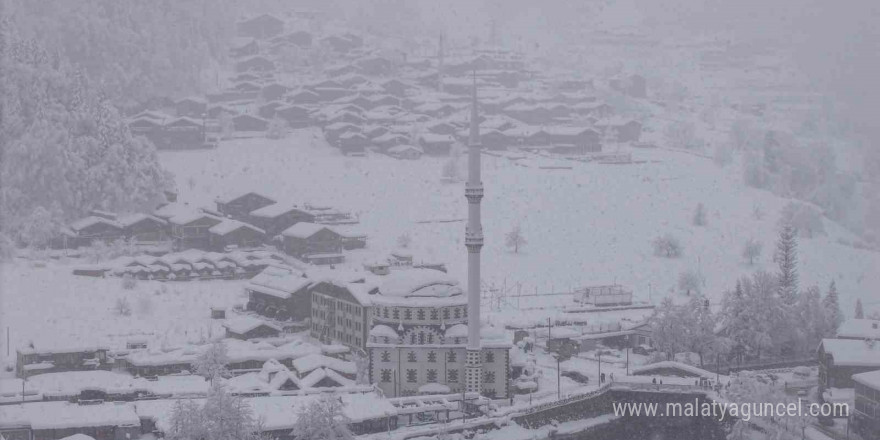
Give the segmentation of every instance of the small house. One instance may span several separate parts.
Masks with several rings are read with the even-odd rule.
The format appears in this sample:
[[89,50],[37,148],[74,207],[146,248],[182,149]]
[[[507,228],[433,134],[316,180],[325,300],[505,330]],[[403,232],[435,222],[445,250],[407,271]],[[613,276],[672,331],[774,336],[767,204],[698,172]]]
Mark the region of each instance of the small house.
[[263,132],[267,130],[269,125],[268,121],[262,118],[246,114],[243,114],[232,117],[233,130],[240,132]]
[[398,145],[388,148],[386,151],[389,156],[399,159],[412,160],[418,160],[422,155],[424,151],[420,148],[415,146],[409,145]]
[[279,99],[290,89],[282,84],[274,83],[264,86],[260,91],[261,97],[266,101],[270,101],[274,100]]
[[245,220],[248,218],[248,214],[253,211],[276,203],[274,199],[254,191],[236,193],[228,196],[217,198],[215,201],[217,207],[217,211],[223,215],[236,219]]
[[253,56],[259,54],[260,48],[258,41],[254,38],[246,37],[235,38],[230,46],[230,54],[233,58],[237,58]]
[[455,142],[455,139],[450,135],[441,135],[430,133],[420,135],[418,141],[419,145],[423,150],[425,154],[432,155],[448,155],[451,151],[452,146]]
[[328,264],[339,263],[345,260],[342,254],[342,240],[340,235],[325,225],[306,222],[299,222],[282,232],[284,253],[308,261],[313,260]]
[[223,221],[209,228],[210,240],[210,247],[215,250],[221,252],[225,251],[231,248],[241,249],[242,248],[251,248],[259,246],[263,243],[266,237],[265,231],[252,225],[237,220],[229,219],[224,219]]
[[173,240],[173,246],[175,250],[181,250],[193,248],[207,250],[210,246],[210,236],[209,229],[224,220],[214,215],[196,211],[191,212],[178,214],[170,218],[169,222],[171,226],[171,236]]
[[226,331],[226,337],[242,340],[247,340],[257,338],[270,338],[279,336],[281,332],[280,328],[272,324],[263,321],[257,318],[249,316],[242,316],[226,320],[223,325]]
[[249,57],[236,62],[234,66],[236,72],[246,72],[250,71],[261,72],[270,72],[276,69],[275,63],[264,56],[258,55]]
[[289,320],[301,322],[309,318],[311,314],[311,295],[309,288],[312,284],[311,280],[293,269],[269,266],[252,279],[245,287],[245,291],[248,295],[247,310],[255,312],[263,316],[279,320]]
[[819,384],[820,392],[830,388],[854,388],[854,383],[852,377],[853,375],[880,369],[880,344],[872,340],[844,339],[835,339],[827,338],[822,340],[817,350],[817,355],[819,366]]
[[127,239],[131,239],[140,242],[158,242],[166,240],[168,237],[169,229],[168,222],[160,218],[147,214],[138,213],[123,217],[118,220],[123,229],[123,234]]
[[188,97],[180,100],[175,103],[175,108],[177,116],[184,116],[194,118],[201,118],[206,113],[207,107],[207,103],[203,98]]
[[316,219],[314,215],[306,210],[295,205],[282,203],[275,203],[254,210],[249,213],[248,217],[251,223],[263,229],[269,237],[273,237],[299,222],[312,222]]
[[270,14],[262,14],[257,16],[236,22],[236,32],[239,37],[249,37],[257,39],[268,39],[280,35],[284,29],[284,21]]
[[205,128],[204,119],[198,120],[184,116],[168,122],[164,128],[164,134],[165,140],[164,144],[166,148],[175,150],[201,148],[205,142]]
[[390,95],[401,99],[405,97],[407,92],[410,88],[410,86],[399,79],[394,78],[380,83],[381,87]]
[[362,154],[370,143],[369,139],[360,133],[348,132],[339,136],[337,140],[337,146],[343,154],[349,155],[350,154]]
[[296,105],[286,105],[275,108],[274,113],[275,117],[278,117],[286,121],[288,125],[293,128],[301,128],[306,127],[312,124],[309,110],[304,107]]
[[368,57],[357,60],[355,64],[359,67],[361,71],[369,75],[376,76],[382,76],[390,74],[392,70],[392,61],[386,58],[377,56],[375,57]]
[[302,89],[288,96],[287,101],[292,104],[299,105],[305,105],[316,104],[321,102],[321,98],[318,94],[311,90],[306,89]]

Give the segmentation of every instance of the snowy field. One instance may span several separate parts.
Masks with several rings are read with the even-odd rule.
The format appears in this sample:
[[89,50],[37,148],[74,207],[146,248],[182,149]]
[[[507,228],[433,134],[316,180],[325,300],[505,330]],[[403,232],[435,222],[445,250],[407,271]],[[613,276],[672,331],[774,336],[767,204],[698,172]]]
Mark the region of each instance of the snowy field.
[[[706,277],[705,293],[716,303],[737,278],[758,268],[773,270],[772,255],[779,212],[788,200],[743,185],[737,164],[721,169],[705,158],[662,150],[636,150],[633,159],[647,162],[630,165],[606,165],[542,158],[520,160],[516,167],[506,158],[483,155],[483,224],[486,244],[482,254],[484,283],[512,295],[569,291],[582,285],[618,283],[633,287],[636,299],[655,302],[674,291],[679,272],[699,269]],[[308,202],[356,212],[362,223],[356,227],[369,235],[368,249],[346,253],[350,263],[383,258],[396,247],[399,235],[410,234],[415,260],[445,261],[452,275],[465,281],[464,221],[423,223],[429,221],[464,219],[467,213],[462,184],[444,184],[439,181],[446,158],[423,158],[417,161],[401,161],[381,155],[348,158],[327,146],[318,130],[305,129],[281,140],[252,139],[223,142],[216,151],[162,152],[161,163],[177,176],[181,199],[196,206],[212,206],[216,195],[255,189],[284,202]],[[817,283],[824,291],[832,278],[837,280],[843,312],[851,316],[857,297],[869,304],[880,283],[880,254],[839,245],[837,238],[853,239],[851,234],[826,219],[827,238],[801,239],[799,267],[802,287]],[[651,240],[666,232],[676,235],[684,246],[684,255],[676,260],[654,257]],[[741,258],[743,243],[751,237],[763,242],[763,255],[753,268]],[[528,243],[517,255],[505,247],[505,234],[519,224]],[[708,226],[701,228],[691,225],[696,204],[703,203],[708,211]],[[570,165],[572,169],[540,169],[550,163]],[[756,207],[765,213],[760,221],[753,216]]]
[[[483,251],[483,282],[508,295],[485,309],[491,320],[505,321],[525,313],[544,320],[543,310],[525,310],[536,298],[521,301],[523,310],[517,311],[514,295],[568,291],[583,285],[617,283],[633,287],[636,299],[655,303],[668,294],[683,302],[686,297],[674,291],[679,272],[699,268],[706,277],[705,291],[717,306],[723,291],[733,285],[736,278],[757,268],[774,269],[771,258],[779,210],[787,202],[768,193],[742,186],[736,165],[721,170],[705,158],[662,150],[637,151],[632,156],[645,163],[629,165],[604,165],[544,158],[529,158],[513,163],[502,157],[483,155],[484,186],[483,221],[486,244]],[[347,159],[326,144],[316,131],[301,130],[282,140],[253,139],[224,142],[215,151],[161,152],[162,164],[177,176],[181,200],[195,206],[211,206],[216,195],[255,189],[284,202],[309,202],[355,212],[362,222],[355,227],[369,235],[368,249],[346,252],[347,264],[359,268],[361,262],[386,258],[402,234],[410,234],[415,261],[445,261],[452,275],[465,282],[464,221],[430,222],[466,218],[463,184],[440,184],[445,157],[404,162],[381,155]],[[141,281],[130,291],[117,279],[97,279],[71,275],[72,266],[82,261],[35,263],[18,260],[0,268],[0,324],[10,329],[11,352],[32,342],[41,346],[123,344],[124,340],[141,338],[171,344],[200,341],[220,333],[219,321],[209,320],[209,308],[246,302],[242,281],[167,283]],[[876,310],[876,292],[880,283],[880,254],[839,245],[838,237],[851,238],[847,232],[826,221],[828,237],[801,240],[799,266],[802,287],[816,283],[824,290],[832,278],[837,280],[843,312],[850,317],[857,297],[866,303],[866,311]],[[667,231],[679,237],[685,254],[676,260],[654,257],[651,240]],[[740,257],[743,244],[750,236],[764,242],[764,254],[753,268]],[[517,255],[504,246],[504,235],[519,224],[528,242]],[[701,201],[708,208],[708,227],[691,226],[695,205]],[[127,298],[133,313],[121,317],[113,308],[119,297]],[[568,164],[572,169],[538,169],[552,162]],[[766,214],[760,221],[752,215],[757,205]],[[570,296],[561,295],[549,302],[567,301]]]

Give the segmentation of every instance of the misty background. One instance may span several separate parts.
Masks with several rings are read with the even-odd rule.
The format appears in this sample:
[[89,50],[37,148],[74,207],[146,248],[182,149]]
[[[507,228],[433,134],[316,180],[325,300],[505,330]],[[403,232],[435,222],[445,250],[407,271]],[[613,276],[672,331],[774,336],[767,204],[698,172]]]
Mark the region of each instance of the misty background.
[[[704,0],[641,1],[629,0],[576,1],[468,0],[285,1],[167,0],[153,2],[95,0],[61,1],[2,0],[3,103],[3,225],[8,239],[25,242],[83,213],[94,201],[70,202],[70,181],[64,181],[46,163],[32,160],[40,154],[35,145],[52,145],[51,128],[41,135],[26,127],[47,118],[45,111],[32,106],[39,89],[27,85],[37,71],[54,72],[45,83],[97,103],[89,113],[94,121],[116,112],[121,119],[152,99],[204,93],[220,87],[218,72],[225,63],[237,18],[262,12],[284,13],[292,8],[319,10],[372,38],[387,53],[402,57],[436,57],[441,33],[449,55],[467,52],[478,46],[499,45],[525,52],[539,69],[573,68],[585,78],[601,78],[622,72],[644,74],[654,97],[674,97],[709,121],[714,107],[735,105],[762,109],[756,120],[728,122],[732,146],[746,161],[745,183],[816,205],[824,214],[864,237],[868,245],[877,246],[880,211],[877,171],[880,167],[880,121],[880,92],[874,83],[880,75],[880,4],[869,0],[830,2],[819,0],[738,1]],[[145,157],[144,182],[131,182],[136,198],[111,201],[109,208],[142,203],[157,196],[170,179],[157,166],[147,146],[137,152]],[[741,60],[738,68],[712,72],[700,67],[705,52],[701,42],[714,45],[726,60]],[[780,97],[806,103],[801,111],[775,111],[771,101]],[[597,45],[626,37],[647,44]],[[98,172],[81,194],[100,187]],[[51,119],[64,126],[72,117],[61,114]],[[751,75],[757,69],[772,69],[774,75]],[[47,182],[28,183],[43,172]],[[55,102],[70,110],[68,97]],[[711,153],[713,145],[700,147]]]

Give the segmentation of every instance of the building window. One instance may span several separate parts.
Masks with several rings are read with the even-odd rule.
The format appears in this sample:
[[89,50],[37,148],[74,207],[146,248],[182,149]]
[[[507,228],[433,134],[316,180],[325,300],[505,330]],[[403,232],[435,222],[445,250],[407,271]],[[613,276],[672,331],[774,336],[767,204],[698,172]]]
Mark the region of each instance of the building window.
[[412,313],[411,309],[408,309],[408,308],[404,310],[404,319],[407,320],[411,320],[412,318]]
[[392,319],[397,320],[401,319],[400,318],[399,309],[396,308],[392,310]]
[[415,369],[407,369],[406,374],[407,382],[410,383],[416,383],[417,381],[417,370]]
[[447,381],[451,383],[457,383],[458,381],[459,371],[455,369],[451,370],[447,370],[447,375],[448,376]]
[[383,308],[382,311],[383,317],[387,319],[388,317],[389,319],[389,313],[387,308]]
[[443,318],[446,319],[450,319],[450,313],[448,308],[444,308],[446,309],[443,309]]
[[417,362],[416,352],[410,351],[407,355],[407,361],[410,362]]
[[455,319],[461,318],[461,309],[459,308],[455,308],[454,311],[454,318],[457,318]]
[[418,334],[418,344],[420,345],[424,345],[425,343],[425,333],[424,331],[420,331]]
[[417,336],[414,332],[412,333],[410,333],[410,343],[411,345],[415,345],[416,344]]
[[457,361],[457,357],[455,352],[454,351],[450,351],[448,354],[447,359],[448,362],[455,362]]
[[494,384],[495,382],[495,373],[490,371],[491,372],[485,372],[484,379],[484,383],[490,384]]
[[433,332],[429,332],[427,335],[427,344],[433,344],[434,342],[434,336]]
[[486,352],[486,362],[489,363],[493,363],[494,361],[495,356],[494,352],[489,351],[491,352]]
[[426,316],[425,312],[423,309],[419,309],[417,312],[417,319],[421,321],[425,320],[425,316]]
[[390,369],[385,369],[381,370],[381,381],[384,382],[391,382],[391,379],[392,373]]
[[428,353],[427,359],[429,363],[435,363],[437,360],[437,353],[433,351],[432,351]]
[[437,370],[435,369],[428,369],[426,373],[426,378],[427,382],[436,382],[437,380]]
[[439,311],[436,309],[432,309],[430,313],[431,319],[436,321],[437,320],[439,319]]

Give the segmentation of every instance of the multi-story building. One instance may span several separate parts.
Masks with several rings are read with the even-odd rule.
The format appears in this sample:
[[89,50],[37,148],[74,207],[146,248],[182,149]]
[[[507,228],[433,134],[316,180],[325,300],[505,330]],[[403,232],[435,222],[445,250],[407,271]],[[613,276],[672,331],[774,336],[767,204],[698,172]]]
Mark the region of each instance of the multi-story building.
[[332,341],[338,342],[353,349],[362,351],[366,349],[367,335],[371,320],[370,306],[371,302],[363,290],[364,283],[348,283],[336,280],[326,280],[315,283],[310,289],[311,294],[311,323],[310,332],[311,336],[328,343]]
[[[371,325],[367,345],[370,380],[381,388],[386,396],[402,396],[419,394],[460,393],[465,385],[465,365],[468,336],[468,322],[467,299],[457,281],[442,272],[428,269],[401,269],[383,277],[375,277],[365,282],[367,294],[371,304]],[[509,358],[510,343],[495,335],[483,335],[481,343],[482,369],[482,394],[489,397],[508,398]]]

